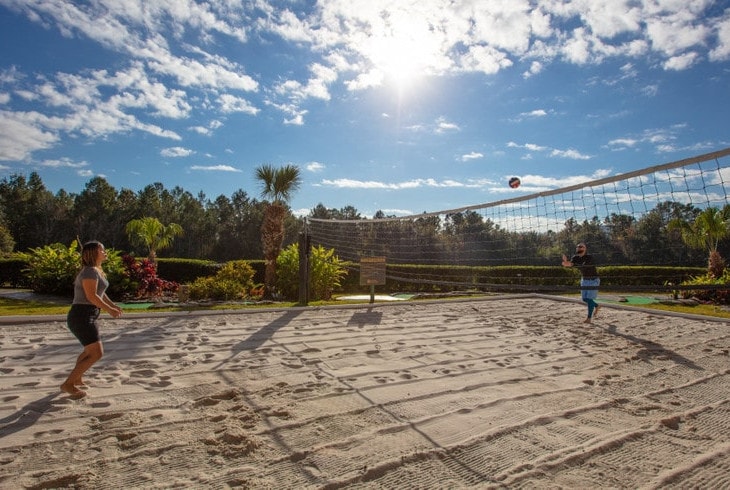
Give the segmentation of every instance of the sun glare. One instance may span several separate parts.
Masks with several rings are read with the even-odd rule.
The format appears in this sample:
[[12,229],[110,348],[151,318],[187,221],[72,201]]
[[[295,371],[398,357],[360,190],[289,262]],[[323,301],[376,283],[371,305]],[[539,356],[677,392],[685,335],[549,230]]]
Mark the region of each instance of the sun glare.
[[437,38],[428,26],[404,17],[398,19],[390,18],[380,31],[373,33],[363,51],[372,63],[375,69],[382,73],[384,84],[390,84],[401,90],[413,87],[423,76],[436,69],[441,57],[439,53]]
[[382,71],[384,75],[386,83],[391,83],[400,88],[406,88],[416,82],[425,67],[420,65],[414,53],[413,46],[409,46],[404,43],[394,42],[385,43],[390,45],[382,50],[377,63],[378,69]]

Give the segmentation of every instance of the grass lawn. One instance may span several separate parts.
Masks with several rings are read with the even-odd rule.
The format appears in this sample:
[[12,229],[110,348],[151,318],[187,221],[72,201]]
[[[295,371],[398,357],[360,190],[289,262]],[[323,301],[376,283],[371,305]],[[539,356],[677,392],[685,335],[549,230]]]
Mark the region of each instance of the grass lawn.
[[[68,311],[70,305],[62,305],[40,301],[8,298],[0,297],[0,316],[33,315],[65,315]],[[297,306],[297,302],[281,302],[273,304],[260,304],[228,303],[205,306],[172,306],[160,308],[146,309],[133,304],[126,306],[120,305],[126,313],[144,312],[161,312],[214,310],[249,309],[256,309],[272,307],[283,308]],[[699,305],[695,306],[675,305],[667,305],[656,302],[640,302],[634,306],[678,313],[685,313],[730,319],[730,309],[714,305]],[[320,301],[316,302],[310,302],[309,306],[337,305],[365,303],[362,301]],[[458,299],[452,297],[448,299]]]

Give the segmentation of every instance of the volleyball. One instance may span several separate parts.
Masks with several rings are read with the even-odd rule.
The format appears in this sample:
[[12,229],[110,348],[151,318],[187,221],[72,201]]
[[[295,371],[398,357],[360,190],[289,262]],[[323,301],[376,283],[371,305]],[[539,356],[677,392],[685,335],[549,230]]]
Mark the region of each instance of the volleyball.
[[514,189],[518,188],[520,186],[521,182],[519,178],[517,177],[513,177],[509,179],[509,186]]

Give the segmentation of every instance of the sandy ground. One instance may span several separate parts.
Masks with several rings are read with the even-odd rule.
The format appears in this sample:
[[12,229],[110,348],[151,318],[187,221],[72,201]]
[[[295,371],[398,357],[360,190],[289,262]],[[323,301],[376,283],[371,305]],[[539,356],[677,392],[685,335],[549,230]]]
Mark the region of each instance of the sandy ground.
[[730,488],[730,325],[726,322],[685,318],[605,306],[593,325],[583,325],[583,305],[536,296],[460,301],[424,302],[157,316],[133,316],[101,319],[106,356],[87,374],[88,397],[74,402],[57,390],[81,350],[59,317],[36,323],[0,326],[0,488],[297,488]]

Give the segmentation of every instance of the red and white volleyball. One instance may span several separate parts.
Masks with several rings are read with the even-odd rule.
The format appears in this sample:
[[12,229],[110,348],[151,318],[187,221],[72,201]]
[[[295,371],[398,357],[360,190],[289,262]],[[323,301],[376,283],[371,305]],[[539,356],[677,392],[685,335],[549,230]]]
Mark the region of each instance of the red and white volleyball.
[[520,179],[517,177],[513,177],[511,178],[510,178],[508,183],[511,188],[515,189],[519,187],[521,183]]

